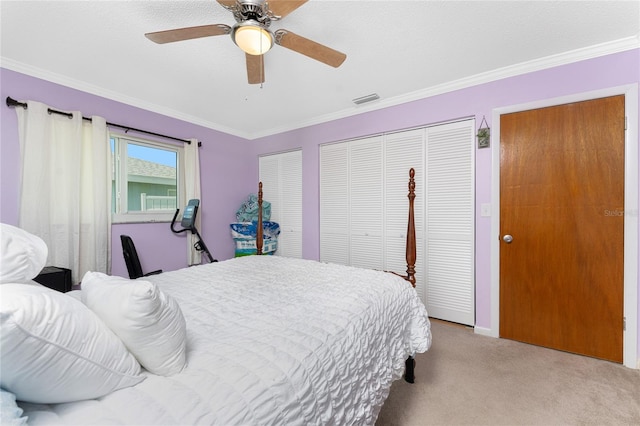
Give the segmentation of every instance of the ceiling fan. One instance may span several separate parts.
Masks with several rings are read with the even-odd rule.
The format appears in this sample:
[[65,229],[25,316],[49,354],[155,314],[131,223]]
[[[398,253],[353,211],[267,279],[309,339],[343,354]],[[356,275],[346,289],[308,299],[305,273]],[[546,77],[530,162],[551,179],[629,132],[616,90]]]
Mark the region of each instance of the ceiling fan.
[[345,54],[303,37],[285,29],[279,29],[273,32],[269,29],[272,21],[278,21],[304,4],[309,0],[216,0],[224,7],[232,13],[237,23],[232,27],[225,24],[216,24],[182,28],[148,33],[144,35],[153,42],[161,44],[198,38],[230,34],[233,42],[245,52],[247,73],[249,84],[258,84],[265,82],[264,71],[264,54],[272,47],[274,43],[336,68],[340,66],[346,58]]

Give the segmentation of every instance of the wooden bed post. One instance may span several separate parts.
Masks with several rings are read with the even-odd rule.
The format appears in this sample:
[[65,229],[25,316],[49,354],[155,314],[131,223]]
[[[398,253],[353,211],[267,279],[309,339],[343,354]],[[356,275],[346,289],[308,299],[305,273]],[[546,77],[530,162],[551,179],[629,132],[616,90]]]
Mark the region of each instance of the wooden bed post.
[[263,241],[263,230],[262,213],[263,199],[262,182],[259,182],[258,199],[258,218],[256,234],[256,255],[262,255]]
[[[416,239],[414,213],[415,187],[415,171],[412,167],[409,172],[410,179],[408,185],[409,211],[406,246],[407,279],[415,289],[416,282],[415,275],[416,249]],[[405,362],[405,373],[404,378],[407,383],[415,383],[415,360],[411,355]]]
[[407,279],[415,289],[416,283],[415,274],[416,252],[416,240],[414,214],[415,186],[415,171],[412,167],[409,172],[410,179],[408,185],[409,211],[406,248],[407,275]]

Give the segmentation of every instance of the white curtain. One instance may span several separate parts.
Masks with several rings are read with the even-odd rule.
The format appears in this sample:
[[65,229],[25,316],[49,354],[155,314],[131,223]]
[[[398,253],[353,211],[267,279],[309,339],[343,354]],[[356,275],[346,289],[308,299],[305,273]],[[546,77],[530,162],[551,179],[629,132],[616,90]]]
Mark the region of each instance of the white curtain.
[[[186,145],[184,150],[185,160],[185,189],[186,201],[193,199],[200,199],[201,197],[199,152],[198,141],[195,139],[191,139],[191,143]],[[187,261],[189,266],[201,263],[201,253],[194,248],[194,244],[198,241],[197,235],[187,232]],[[202,232],[200,225],[201,219],[202,201],[201,201],[195,225],[199,232]]]
[[20,197],[19,226],[43,239],[49,248],[47,265],[72,269],[73,282],[77,283],[87,271],[110,272],[111,212],[111,152],[105,118],[94,116],[91,121],[83,120],[80,112],[73,112],[71,117],[48,112],[48,105],[29,100],[27,109],[17,108],[22,165]]

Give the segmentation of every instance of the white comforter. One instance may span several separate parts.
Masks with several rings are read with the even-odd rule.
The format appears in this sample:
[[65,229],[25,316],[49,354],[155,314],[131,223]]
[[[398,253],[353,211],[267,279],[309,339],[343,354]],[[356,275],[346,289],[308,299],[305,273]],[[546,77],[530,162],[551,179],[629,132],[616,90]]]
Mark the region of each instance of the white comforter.
[[21,404],[31,424],[52,423],[67,424],[130,424],[181,425],[204,424],[231,425],[358,425],[374,424],[392,382],[402,376],[406,357],[427,350],[431,343],[430,325],[425,308],[408,282],[389,273],[273,256],[251,256],[169,272],[143,279],[155,282],[178,301],[187,322],[187,368],[176,376],[162,377],[146,373],[148,377],[138,385],[117,391],[100,399],[53,405]]

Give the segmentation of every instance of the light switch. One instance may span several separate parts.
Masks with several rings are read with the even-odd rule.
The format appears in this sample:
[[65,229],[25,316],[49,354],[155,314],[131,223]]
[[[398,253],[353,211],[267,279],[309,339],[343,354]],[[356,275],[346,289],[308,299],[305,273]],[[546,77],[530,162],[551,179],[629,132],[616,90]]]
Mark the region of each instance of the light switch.
[[482,203],[481,206],[481,216],[483,217],[487,217],[491,216],[491,204],[489,203]]

